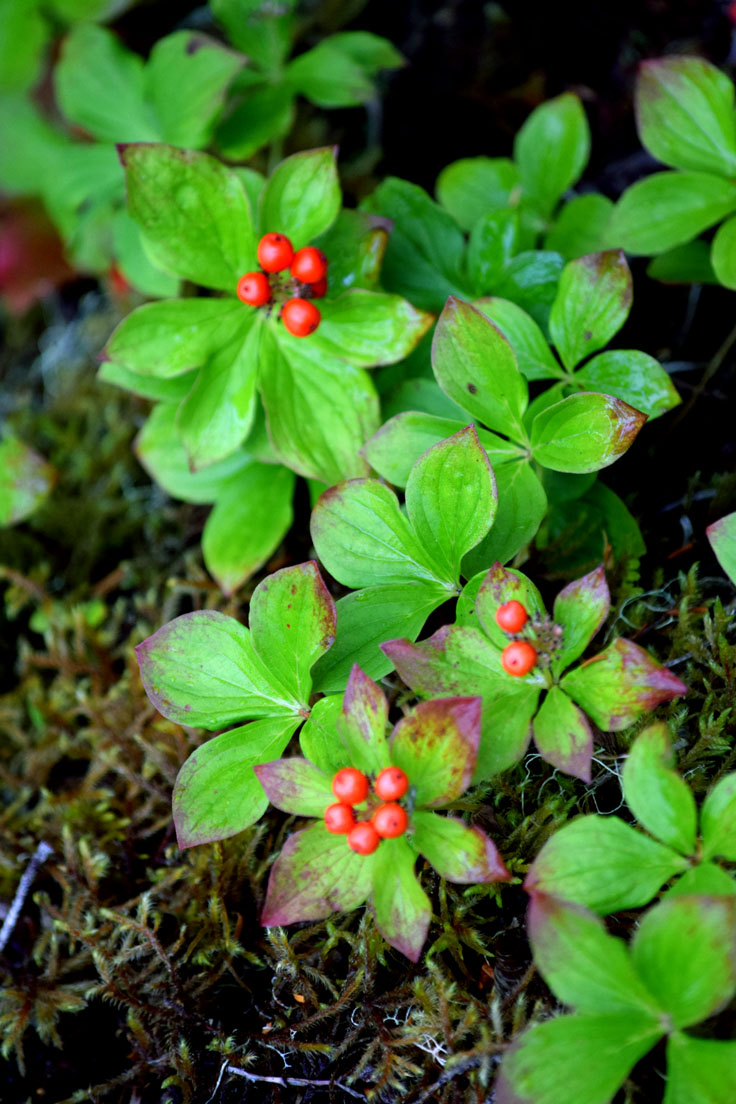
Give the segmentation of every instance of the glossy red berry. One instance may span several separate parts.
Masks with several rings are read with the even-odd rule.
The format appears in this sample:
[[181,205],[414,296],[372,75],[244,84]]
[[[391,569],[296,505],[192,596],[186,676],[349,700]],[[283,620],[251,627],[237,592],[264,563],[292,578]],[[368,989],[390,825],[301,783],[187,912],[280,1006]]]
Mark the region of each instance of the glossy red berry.
[[395,838],[405,833],[408,823],[408,817],[406,811],[401,805],[392,802],[380,806],[373,815],[372,823],[379,836],[383,838]]
[[290,267],[290,272],[293,277],[303,283],[313,284],[325,278],[328,265],[327,258],[320,250],[312,246],[308,246],[295,251]]
[[348,805],[360,804],[367,797],[369,786],[367,777],[360,771],[355,768],[349,767],[338,771],[332,779],[332,791],[339,802]]
[[374,785],[375,793],[384,801],[390,802],[398,800],[406,793],[409,783],[407,775],[400,767],[390,766],[381,770],[376,778]]
[[265,272],[273,273],[282,271],[288,268],[291,263],[294,254],[291,242],[285,235],[273,232],[265,235],[261,238],[257,248],[257,260]]
[[362,821],[355,824],[353,828],[348,832],[347,839],[348,846],[354,851],[359,854],[366,855],[373,853],[377,848],[380,842],[380,838],[378,833],[372,823],[367,821]]
[[503,651],[501,657],[501,663],[507,674],[514,676],[524,676],[530,672],[537,662],[538,654],[535,648],[527,641],[520,640],[510,643]]
[[262,306],[271,300],[271,290],[268,278],[263,272],[249,272],[241,276],[237,283],[236,292],[238,298],[246,304],[254,306]]
[[316,330],[321,320],[321,314],[319,310],[311,301],[298,297],[287,300],[282,308],[281,317],[285,327],[293,336],[300,337],[308,336]]
[[322,298],[327,294],[328,286],[328,282],[326,277],[308,286],[313,298]]
[[512,633],[516,633],[520,631],[528,620],[528,614],[522,603],[516,600],[511,600],[500,605],[496,612],[496,621],[498,626],[506,632]]
[[337,834],[346,834],[355,824],[355,816],[352,807],[348,804],[339,802],[329,806],[325,811],[324,816],[324,820],[326,828],[330,833]]

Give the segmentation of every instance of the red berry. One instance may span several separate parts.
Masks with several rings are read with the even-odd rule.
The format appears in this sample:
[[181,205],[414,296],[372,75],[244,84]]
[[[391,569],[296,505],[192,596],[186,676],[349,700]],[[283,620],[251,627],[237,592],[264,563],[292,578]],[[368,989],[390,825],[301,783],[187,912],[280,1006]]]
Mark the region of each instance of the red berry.
[[280,272],[289,267],[294,254],[291,242],[285,235],[273,232],[262,236],[257,248],[257,259],[264,271],[271,273]]
[[528,614],[524,606],[517,599],[501,604],[496,611],[496,621],[498,626],[503,630],[510,633],[516,633],[520,631],[528,619]]
[[362,821],[355,824],[353,828],[348,832],[347,839],[348,846],[354,851],[359,854],[366,855],[373,853],[377,848],[380,842],[380,837],[373,824],[367,821]]
[[324,816],[325,826],[330,833],[337,834],[345,834],[355,825],[355,817],[354,812],[351,806],[342,802],[338,802],[329,806],[325,811]]
[[312,246],[307,246],[296,251],[290,266],[290,272],[293,277],[303,283],[313,284],[325,278],[328,265],[327,258],[320,250]]
[[374,784],[374,789],[377,795],[384,801],[395,801],[403,796],[407,791],[409,784],[408,777],[400,767],[391,766],[383,769],[379,773]]
[[348,805],[360,804],[367,796],[369,787],[368,780],[364,774],[355,768],[350,767],[339,770],[335,775],[332,782],[332,791],[339,802]]
[[254,306],[262,306],[271,299],[271,290],[268,278],[263,272],[248,272],[238,279],[236,291],[237,297],[246,304]]
[[536,665],[538,656],[536,649],[527,641],[520,640],[510,643],[503,651],[501,657],[501,663],[507,674],[514,676],[525,676]]
[[325,277],[314,283],[309,285],[310,293],[311,291],[312,298],[322,298],[327,294],[328,286],[327,278]]
[[311,301],[298,297],[287,300],[281,310],[281,318],[288,332],[297,337],[306,337],[317,329],[321,319],[321,314],[319,310]]
[[379,806],[372,819],[373,825],[378,835],[383,838],[395,838],[405,833],[408,823],[408,817],[406,811],[401,805],[393,802]]

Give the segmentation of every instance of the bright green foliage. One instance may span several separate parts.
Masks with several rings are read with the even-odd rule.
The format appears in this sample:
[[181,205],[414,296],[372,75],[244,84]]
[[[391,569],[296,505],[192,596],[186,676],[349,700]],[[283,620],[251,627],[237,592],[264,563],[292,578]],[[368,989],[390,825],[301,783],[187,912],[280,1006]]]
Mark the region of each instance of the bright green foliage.
[[50,492],[56,479],[56,472],[41,456],[16,438],[7,434],[0,438],[0,526],[11,525],[23,520],[33,513]]
[[709,526],[706,531],[708,539],[722,567],[731,580],[736,584],[736,514],[731,514],[720,519]]

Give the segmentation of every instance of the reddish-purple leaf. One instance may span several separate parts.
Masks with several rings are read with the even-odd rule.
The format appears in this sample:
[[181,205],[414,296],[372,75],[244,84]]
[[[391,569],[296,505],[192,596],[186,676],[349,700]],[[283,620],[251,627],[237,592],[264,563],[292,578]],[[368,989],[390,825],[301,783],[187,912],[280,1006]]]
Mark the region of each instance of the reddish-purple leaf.
[[353,665],[343,700],[343,711],[337,722],[339,736],[353,766],[368,773],[376,773],[390,762],[386,732],[388,717],[388,703],[382,691],[358,666]]
[[260,921],[265,926],[283,925],[302,921],[322,919],[334,912],[351,911],[365,901],[371,889],[374,855],[362,856],[349,849],[345,836],[330,835],[322,822],[290,835],[271,871],[266,898]]
[[375,861],[372,872],[373,886],[371,901],[376,926],[386,941],[414,962],[418,961],[427,933],[432,913],[431,905],[415,874],[416,853],[410,847],[405,836],[383,840],[374,854]]
[[413,834],[410,838],[411,846],[426,858],[440,875],[449,881],[461,884],[500,882],[510,881],[512,876],[506,867],[493,841],[478,827],[466,825],[457,818],[441,816],[433,812],[416,810],[412,818]]
[[559,687],[553,686],[549,691],[533,721],[534,739],[539,752],[545,760],[564,772],[589,782],[593,743],[592,731],[584,714]]
[[559,673],[581,655],[589,642],[606,620],[610,607],[610,595],[602,565],[593,571],[567,585],[557,596],[554,603],[553,620],[563,628],[562,645],[554,660],[555,670]]
[[445,645],[447,636],[452,626],[443,626],[430,637],[417,645],[406,639],[393,639],[380,644],[381,651],[391,660],[400,676],[416,693],[424,695],[440,694],[457,695],[462,694],[459,688],[462,678],[448,664],[445,655]]
[[253,768],[271,803],[283,811],[302,816],[322,816],[327,806],[334,802],[330,777],[306,759],[296,757],[289,759],[281,759],[256,765]]
[[438,699],[421,703],[406,717],[395,726],[391,741],[391,760],[406,772],[411,786],[415,788],[415,801],[418,806],[443,806],[466,791],[472,780],[480,739],[481,698]]
[[629,725],[644,712],[687,692],[688,687],[667,669],[659,664],[643,649],[634,643],[623,638],[617,638],[607,649],[564,676],[560,685],[604,731],[617,731]]

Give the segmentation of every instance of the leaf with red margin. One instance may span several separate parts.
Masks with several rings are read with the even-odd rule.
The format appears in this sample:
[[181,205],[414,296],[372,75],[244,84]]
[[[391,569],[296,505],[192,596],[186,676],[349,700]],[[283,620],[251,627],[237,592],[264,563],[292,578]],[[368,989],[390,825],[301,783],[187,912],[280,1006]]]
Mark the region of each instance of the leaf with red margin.
[[566,265],[561,275],[557,293],[550,315],[550,330],[552,341],[568,371],[572,371],[580,361],[602,348],[622,327],[630,311],[633,295],[632,276],[622,250],[610,250],[581,257]]
[[256,721],[214,737],[197,748],[180,769],[174,789],[172,805],[179,849],[230,837],[256,822],[266,810],[268,800],[253,771],[253,766],[266,758],[281,755],[300,722],[297,716]]
[[563,628],[562,647],[553,660],[553,670],[557,675],[579,657],[606,620],[610,607],[610,594],[602,565],[591,572],[567,585],[556,597],[553,610],[553,620]]
[[647,415],[614,396],[591,392],[579,392],[551,405],[536,415],[531,428],[531,447],[534,460],[543,466],[555,471],[580,474],[599,470],[612,464],[629,449],[639,431],[647,419]]
[[381,651],[390,659],[402,679],[417,693],[424,696],[439,694],[451,696],[461,696],[460,686],[464,684],[462,677],[449,664],[446,657],[446,640],[453,626],[443,626],[430,637],[416,644],[404,638],[386,641],[380,644]]
[[261,921],[264,926],[285,925],[302,921],[323,919],[335,912],[348,912],[362,904],[370,893],[376,853],[367,856],[359,855],[348,847],[345,836],[330,834],[322,823],[318,822],[308,828],[291,834],[271,871]]
[[367,773],[376,773],[391,762],[386,734],[388,715],[388,703],[382,690],[355,664],[351,671],[344,697],[342,714],[337,720],[338,734],[352,766]]
[[716,556],[724,571],[736,585],[736,513],[732,513],[711,524],[706,530],[706,534]]
[[391,738],[391,761],[405,771],[415,792],[416,806],[442,806],[461,795],[470,785],[475,767],[480,739],[481,698],[475,697],[440,699],[421,703],[396,725]]
[[479,588],[475,604],[475,612],[484,632],[499,649],[505,648],[509,642],[509,636],[496,623],[496,614],[499,606],[512,600],[521,602],[531,618],[536,614],[544,616],[545,610],[541,596],[535,585],[521,573],[512,569],[505,568],[497,561],[491,565]]
[[429,811],[416,810],[412,817],[412,834],[408,837],[410,845],[424,857],[442,877],[449,881],[460,884],[503,882],[510,881],[512,876],[506,867],[493,841],[479,827],[466,825],[455,817],[445,817]]
[[418,961],[426,938],[432,913],[431,905],[415,874],[416,853],[410,847],[405,837],[382,840],[378,849],[371,858],[375,859],[372,870],[373,886],[371,900],[372,910],[378,931],[388,943],[414,962]]
[[589,783],[593,743],[592,731],[584,714],[558,686],[553,686],[549,691],[533,721],[534,738],[537,748],[544,759],[560,770]]
[[335,638],[336,628],[335,604],[324,583],[315,562],[311,561],[272,573],[256,587],[250,603],[249,621],[254,649],[281,685],[285,686],[301,702],[307,703],[312,685],[310,673],[312,665],[330,648]]
[[57,472],[44,458],[14,437],[6,436],[0,440],[0,526],[15,524],[29,516],[41,504],[56,482]]
[[275,807],[285,812],[301,816],[322,817],[326,808],[335,801],[331,786],[331,777],[306,759],[296,757],[288,759],[280,759],[255,765],[253,769],[269,800]]
[[564,676],[560,684],[603,731],[618,731],[632,723],[643,713],[686,693],[689,688],[667,669],[659,664],[643,649],[634,643],[623,638],[617,638],[607,649]]

